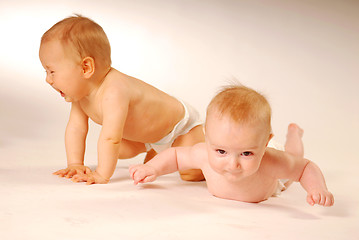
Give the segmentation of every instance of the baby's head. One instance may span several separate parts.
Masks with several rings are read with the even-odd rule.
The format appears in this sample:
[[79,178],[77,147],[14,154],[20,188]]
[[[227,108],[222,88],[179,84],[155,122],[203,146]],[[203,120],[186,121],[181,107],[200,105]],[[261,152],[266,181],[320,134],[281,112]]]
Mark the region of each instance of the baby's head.
[[208,151],[208,159],[212,168],[219,173],[231,179],[238,179],[242,177],[251,175],[258,170],[267,145],[272,136],[271,131],[271,109],[269,104],[265,97],[253,90],[244,86],[232,85],[225,88],[212,99],[207,109],[207,115],[205,127],[206,143]]
[[255,124],[259,127],[263,128],[264,131],[263,134],[271,134],[271,109],[270,105],[264,96],[254,90],[249,88],[242,85],[231,85],[225,87],[213,98],[208,106],[207,111],[207,118],[213,116],[213,114],[226,118],[228,118],[234,122],[240,124]]
[[69,56],[77,58],[73,60],[80,62],[86,57],[90,57],[94,59],[96,68],[100,68],[108,69],[111,65],[111,48],[107,37],[102,27],[90,19],[79,15],[66,18],[57,23],[44,33],[41,39],[41,45],[45,44],[49,41],[56,40],[60,41],[64,50]]

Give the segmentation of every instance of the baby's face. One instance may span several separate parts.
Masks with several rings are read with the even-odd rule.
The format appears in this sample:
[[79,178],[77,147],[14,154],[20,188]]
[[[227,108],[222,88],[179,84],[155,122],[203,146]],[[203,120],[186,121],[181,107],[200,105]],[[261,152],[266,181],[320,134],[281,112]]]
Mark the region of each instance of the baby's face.
[[43,66],[46,71],[46,82],[50,84],[55,90],[59,92],[64,99],[68,102],[76,101],[80,99],[85,95],[84,90],[83,83],[84,83],[81,64],[77,61],[74,61],[75,57],[65,52],[61,43],[59,40],[51,40],[41,44],[39,54],[40,60]]
[[225,116],[221,117],[216,113],[210,113],[206,121],[206,143],[207,147],[209,164],[213,170],[232,181],[240,180],[253,174],[258,170],[268,142],[269,140],[269,135],[265,128],[257,124],[239,124]]

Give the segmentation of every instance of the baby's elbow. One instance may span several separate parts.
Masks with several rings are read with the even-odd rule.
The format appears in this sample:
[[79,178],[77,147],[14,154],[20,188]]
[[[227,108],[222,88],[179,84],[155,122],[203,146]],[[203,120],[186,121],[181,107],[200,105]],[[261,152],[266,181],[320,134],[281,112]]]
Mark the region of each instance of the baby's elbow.
[[104,139],[104,141],[113,145],[119,145],[121,143],[121,139],[113,137],[108,137]]
[[300,175],[299,173],[297,179],[295,179],[295,181],[300,182],[305,172],[307,167],[311,162],[310,160],[302,158],[304,159],[301,162],[301,166],[299,167],[300,171]]

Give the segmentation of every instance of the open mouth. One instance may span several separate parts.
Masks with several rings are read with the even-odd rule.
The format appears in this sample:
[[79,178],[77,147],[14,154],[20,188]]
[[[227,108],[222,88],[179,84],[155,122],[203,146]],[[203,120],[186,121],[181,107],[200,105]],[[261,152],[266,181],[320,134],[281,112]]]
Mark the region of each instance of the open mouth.
[[59,91],[62,97],[65,97],[65,94],[61,91]]

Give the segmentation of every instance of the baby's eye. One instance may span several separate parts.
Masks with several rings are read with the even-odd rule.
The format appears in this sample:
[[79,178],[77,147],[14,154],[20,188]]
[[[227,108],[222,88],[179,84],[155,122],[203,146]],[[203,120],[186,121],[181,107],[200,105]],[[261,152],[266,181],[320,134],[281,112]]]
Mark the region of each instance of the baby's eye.
[[253,155],[253,153],[248,151],[246,152],[244,152],[240,155],[245,156],[249,156]]
[[215,151],[222,155],[226,154],[226,151],[221,149],[218,149]]
[[54,72],[55,71],[45,71],[46,74],[52,74],[53,76]]

